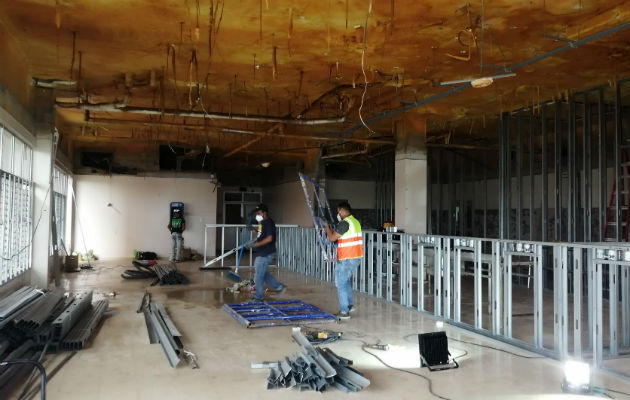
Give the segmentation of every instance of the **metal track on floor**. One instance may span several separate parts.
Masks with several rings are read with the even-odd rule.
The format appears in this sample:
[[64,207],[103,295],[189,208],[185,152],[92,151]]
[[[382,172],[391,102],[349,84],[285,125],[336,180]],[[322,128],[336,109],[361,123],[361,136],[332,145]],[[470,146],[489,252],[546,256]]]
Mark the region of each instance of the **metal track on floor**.
[[248,328],[254,328],[276,326],[312,324],[327,322],[334,322],[337,320],[335,316],[301,300],[286,300],[284,301],[258,302],[253,302],[229,304],[224,304],[223,308],[229,314],[240,324]]

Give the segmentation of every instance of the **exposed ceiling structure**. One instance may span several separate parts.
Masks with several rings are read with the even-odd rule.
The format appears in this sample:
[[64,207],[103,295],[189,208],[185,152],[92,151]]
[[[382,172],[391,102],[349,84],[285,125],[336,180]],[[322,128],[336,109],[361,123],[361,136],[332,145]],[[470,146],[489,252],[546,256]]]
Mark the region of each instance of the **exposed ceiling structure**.
[[[548,1],[478,0],[470,3],[447,0],[242,0],[234,3],[223,0],[93,0],[88,3],[75,0],[3,0],[0,4],[0,24],[23,53],[31,85],[53,88],[56,107],[56,124],[68,149],[137,146],[148,144],[177,145],[210,152],[218,159],[217,168],[246,169],[264,162],[289,163],[313,157],[324,144],[323,158],[366,158],[392,147],[405,111],[427,120],[429,140],[439,143],[484,143],[483,139],[496,135],[496,117],[500,112],[523,107],[534,107],[542,101],[567,97],[569,93],[628,76],[630,62],[630,0],[562,0]],[[564,47],[566,51],[544,58],[550,51]]]

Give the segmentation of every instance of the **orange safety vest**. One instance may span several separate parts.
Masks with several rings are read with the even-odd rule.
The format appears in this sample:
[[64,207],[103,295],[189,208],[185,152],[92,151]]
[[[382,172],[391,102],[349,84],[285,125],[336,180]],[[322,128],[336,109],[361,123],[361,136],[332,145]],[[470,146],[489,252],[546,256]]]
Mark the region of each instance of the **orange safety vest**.
[[337,254],[338,260],[361,258],[363,257],[363,244],[361,226],[358,220],[351,215],[342,220],[348,222],[349,226],[349,230],[338,239]]

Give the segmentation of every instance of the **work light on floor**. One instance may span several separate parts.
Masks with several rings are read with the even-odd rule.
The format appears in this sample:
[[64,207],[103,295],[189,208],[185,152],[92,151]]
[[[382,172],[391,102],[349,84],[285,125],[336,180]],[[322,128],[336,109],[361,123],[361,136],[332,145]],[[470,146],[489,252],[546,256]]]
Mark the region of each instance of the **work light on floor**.
[[564,380],[562,385],[563,391],[574,393],[586,393],[591,391],[591,376],[589,364],[582,362],[571,360],[565,362],[564,369]]

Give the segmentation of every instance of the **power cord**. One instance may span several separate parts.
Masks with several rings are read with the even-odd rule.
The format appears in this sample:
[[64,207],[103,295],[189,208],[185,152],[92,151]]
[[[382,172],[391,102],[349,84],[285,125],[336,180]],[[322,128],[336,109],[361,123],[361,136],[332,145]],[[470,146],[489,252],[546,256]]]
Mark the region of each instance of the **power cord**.
[[[502,352],[518,357],[528,359],[542,359],[547,357],[541,356],[527,356],[512,352],[502,349],[491,346],[481,344],[468,341],[461,340],[450,337],[448,339],[452,341],[473,345],[498,351]],[[615,390],[601,387],[593,387],[594,390],[598,390],[602,391],[598,393],[609,398],[615,398],[605,393],[608,392],[615,393],[627,396],[630,396],[630,393]],[[417,336],[417,334],[410,334],[403,337],[407,341],[408,337]],[[466,350],[464,354],[453,358],[457,359],[462,357],[468,354]]]
[[[361,347],[362,351],[368,354],[377,359],[380,363],[389,368],[397,371],[406,373],[420,377],[425,380],[428,384],[428,390],[433,396],[443,400],[452,400],[449,398],[445,397],[438,394],[433,391],[432,383],[431,379],[421,374],[411,371],[404,369],[398,368],[390,365],[383,360],[377,355],[367,350],[367,348],[373,348],[374,345],[370,344],[365,341],[361,339],[348,339],[344,338],[341,340],[356,341],[363,343]],[[382,340],[378,339],[376,345],[380,344]]]
[[502,349],[486,345],[484,345],[472,342],[461,340],[450,337],[447,339],[454,341],[462,343],[474,345],[480,347],[491,349],[502,352],[522,358],[529,359],[542,359],[547,357],[541,356],[527,356],[512,352]]

